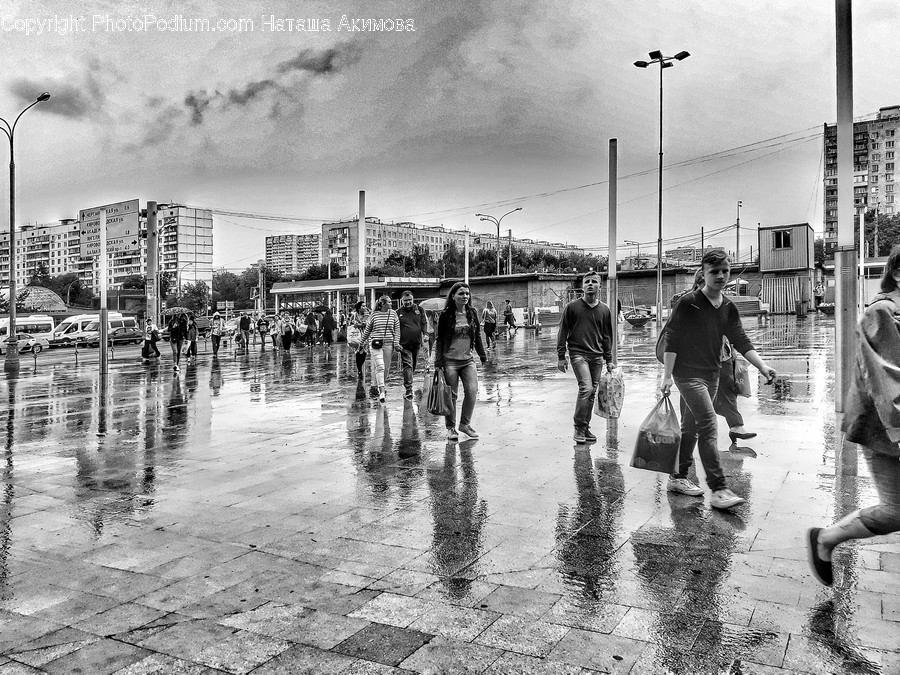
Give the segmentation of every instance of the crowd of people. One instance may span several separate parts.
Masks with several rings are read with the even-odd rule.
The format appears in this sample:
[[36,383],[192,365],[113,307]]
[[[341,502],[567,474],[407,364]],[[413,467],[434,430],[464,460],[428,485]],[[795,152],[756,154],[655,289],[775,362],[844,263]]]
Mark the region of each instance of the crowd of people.
[[[473,424],[478,388],[478,363],[485,365],[488,349],[495,346],[499,313],[490,301],[477,313],[469,287],[460,281],[452,286],[440,313],[419,308],[410,291],[404,291],[396,311],[389,296],[379,298],[371,312],[361,300],[346,317],[341,311],[336,319],[329,308],[313,308],[294,316],[283,313],[272,320],[243,313],[234,335],[244,350],[258,337],[263,349],[269,335],[274,349],[290,350],[291,345],[332,347],[336,332],[343,332],[355,356],[358,377],[363,378],[366,360],[370,363],[374,395],[383,404],[387,398],[386,379],[396,352],[400,357],[405,400],[413,399],[413,379],[421,353],[443,374],[453,401],[444,418],[449,442],[456,442],[462,433],[471,439],[479,438]],[[746,430],[737,406],[735,376],[739,353],[762,374],[768,384],[774,381],[777,371],[763,360],[742,328],[738,309],[723,292],[730,276],[730,261],[721,250],[705,253],[693,290],[683,295],[673,308],[659,341],[664,368],[659,394],[669,397],[673,384],[680,394],[681,429],[678,465],[668,480],[667,491],[701,498],[706,492],[691,480],[694,452],[697,448],[713,508],[729,510],[745,502],[728,484],[719,453],[717,416],[725,417],[733,450],[738,440],[757,436]],[[868,307],[860,323],[855,377],[844,425],[848,440],[861,444],[881,499],[878,505],[857,510],[828,527],[812,527],[808,533],[809,562],[817,579],[828,586],[833,582],[831,555],[840,543],[900,531],[900,245],[888,257],[880,295]],[[609,373],[616,367],[611,350],[615,322],[609,307],[600,300],[600,274],[590,271],[581,278],[582,295],[567,304],[562,313],[557,340],[557,367],[562,373],[572,368],[578,387],[573,418],[575,442],[582,445],[598,441],[589,427],[604,366]],[[189,361],[196,358],[197,324],[189,313],[173,316],[167,325],[176,372],[183,352]],[[158,357],[158,328],[147,320],[143,358]],[[225,334],[225,324],[217,313],[211,327],[214,357]],[[511,331],[517,326],[508,300],[502,318]],[[462,404],[458,405],[461,384]]]

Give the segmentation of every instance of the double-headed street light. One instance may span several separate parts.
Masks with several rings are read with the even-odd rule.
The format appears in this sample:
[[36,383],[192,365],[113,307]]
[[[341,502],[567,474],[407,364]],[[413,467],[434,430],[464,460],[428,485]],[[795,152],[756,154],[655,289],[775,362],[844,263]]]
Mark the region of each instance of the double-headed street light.
[[518,207],[502,215],[499,219],[493,216],[484,214],[474,214],[481,220],[495,223],[497,228],[497,245],[496,256],[497,276],[500,276],[500,251],[501,247],[500,242],[500,223],[507,215],[522,210],[522,207]]
[[14,370],[18,368],[19,360],[16,332],[16,271],[15,248],[15,180],[14,143],[14,134],[17,123],[24,113],[33,106],[50,98],[50,93],[44,92],[37,97],[35,101],[22,110],[11,125],[4,118],[0,118],[0,129],[8,138],[10,150],[9,179],[10,198],[9,217],[9,321],[8,329],[7,350],[5,363],[8,370]]
[[660,63],[659,108],[659,180],[658,223],[657,272],[657,325],[662,326],[662,262],[663,258],[662,245],[663,231],[662,227],[663,217],[663,74],[663,70],[674,65],[673,61],[681,61],[691,55],[686,51],[682,51],[671,57],[665,57],[659,49],[649,53],[651,61],[635,61],[634,66],[641,68],[645,68],[654,63]]

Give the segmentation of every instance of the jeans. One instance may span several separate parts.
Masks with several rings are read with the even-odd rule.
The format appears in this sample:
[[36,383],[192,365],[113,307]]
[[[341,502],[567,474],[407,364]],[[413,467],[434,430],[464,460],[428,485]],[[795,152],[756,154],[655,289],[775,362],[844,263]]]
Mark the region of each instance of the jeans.
[[867,461],[880,501],[878,505],[860,509],[860,518],[866,528],[877,535],[884,535],[900,531],[900,458],[890,455],[883,454],[866,447],[860,446]]
[[721,362],[718,389],[714,402],[714,407],[717,414],[725,418],[726,422],[730,428],[743,426],[744,421],[737,407],[737,394],[735,390],[734,370],[735,361],[732,359]]
[[485,323],[483,327],[488,347],[497,342],[494,336],[496,329],[496,323]]
[[371,363],[373,378],[377,387],[382,388],[385,386],[385,381],[386,375],[389,370],[393,354],[393,346],[385,344],[379,349],[371,348]]
[[172,351],[174,361],[177,366],[180,361],[181,352],[183,347],[183,340],[175,340],[170,338],[170,344]]
[[718,373],[708,378],[689,378],[674,376],[674,382],[681,396],[680,406],[682,418],[681,424],[680,463],[678,474],[673,474],[673,478],[686,478],[693,462],[694,445],[698,446],[700,457],[706,476],[707,485],[714,491],[728,487],[720,464],[717,446],[717,419],[713,401],[716,397],[719,381]]
[[591,356],[576,354],[570,356],[572,368],[578,384],[578,393],[573,421],[576,429],[587,432],[591,420],[593,407],[604,361],[602,355]]
[[407,349],[406,347],[401,345],[401,351],[400,349],[404,385],[407,391],[412,391],[414,374],[417,365],[417,361],[420,345],[410,345],[411,349]]
[[213,355],[217,355],[220,346],[221,340],[221,335],[212,334],[211,336],[213,352]]
[[464,396],[461,415],[459,421],[461,426],[470,424],[474,410],[477,394],[478,386],[477,371],[474,359],[466,361],[458,361],[446,359],[444,363],[444,373],[446,382],[450,388],[453,402],[453,413],[445,417],[447,429],[456,427],[456,412],[458,396],[458,385],[462,380]]

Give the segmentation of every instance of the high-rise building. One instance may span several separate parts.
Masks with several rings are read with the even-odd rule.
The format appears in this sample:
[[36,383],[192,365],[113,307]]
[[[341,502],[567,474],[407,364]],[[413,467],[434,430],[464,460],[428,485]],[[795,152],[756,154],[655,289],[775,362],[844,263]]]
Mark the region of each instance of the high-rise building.
[[[99,255],[82,256],[80,224],[77,219],[64,219],[58,223],[25,225],[16,232],[16,281],[18,286],[24,286],[43,265],[50,277],[68,273],[76,273],[84,286],[99,296]],[[173,277],[173,285],[203,281],[212,289],[212,214],[210,210],[162,203],[158,208],[158,220],[160,231],[160,272],[169,272]],[[146,275],[146,239],[140,235],[138,250],[108,253],[109,289],[119,289],[128,276]],[[0,233],[0,285],[9,285],[9,231]],[[141,234],[146,233],[146,219],[142,217],[140,221]]]
[[271,236],[266,236],[266,266],[281,274],[298,274],[302,273],[312,266],[321,264],[321,235],[316,233],[302,235],[290,234]]
[[[366,217],[366,267],[382,265],[393,252],[412,257],[415,247],[428,250],[429,257],[438,261],[452,244],[462,251],[465,245],[465,231],[448,229],[442,226],[424,227],[409,222],[395,223],[383,223],[376,217]],[[358,220],[323,223],[321,238],[321,259],[334,261],[340,265],[342,275],[358,271]],[[542,251],[556,255],[563,255],[573,253],[583,255],[584,249],[572,245],[514,238],[512,242],[513,248],[523,249],[529,252]],[[497,250],[497,234],[469,232],[469,251],[475,252],[485,249],[492,251]],[[509,240],[501,235],[500,248],[506,246]]]
[[[895,144],[900,138],[900,106],[881,107],[874,119],[856,121],[853,126],[853,163],[854,205],[857,211],[875,209],[881,213],[890,214],[895,213]],[[837,126],[825,124],[824,129],[824,242],[826,255],[832,258],[837,242]]]

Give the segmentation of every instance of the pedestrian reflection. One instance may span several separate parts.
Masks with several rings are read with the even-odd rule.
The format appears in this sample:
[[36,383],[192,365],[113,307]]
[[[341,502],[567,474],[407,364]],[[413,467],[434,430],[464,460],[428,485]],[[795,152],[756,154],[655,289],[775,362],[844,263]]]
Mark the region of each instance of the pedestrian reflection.
[[818,643],[827,648],[833,658],[822,664],[809,664],[817,666],[816,671],[825,671],[837,667],[843,671],[865,675],[878,675],[884,672],[881,666],[867,657],[865,649],[853,636],[849,619],[853,615],[852,590],[845,588],[835,588],[835,598],[821,601],[811,611],[808,626],[809,632]]
[[413,402],[409,400],[404,401],[403,421],[401,429],[401,437],[397,447],[398,455],[400,459],[405,459],[419,455],[421,451],[421,444],[416,407]]
[[579,590],[579,597],[576,602],[580,607],[589,608],[609,594],[615,585],[618,574],[618,565],[614,556],[620,534],[620,521],[623,508],[624,480],[614,449],[607,458],[592,461],[590,447],[581,444],[574,446],[574,475],[577,488],[577,500],[575,504],[564,503],[559,506],[556,525],[556,553],[563,577]]
[[[392,497],[398,498],[401,503],[408,503],[421,478],[421,469],[417,461],[400,462],[399,447],[395,451],[388,410],[385,406],[375,410],[375,424],[370,437],[357,437],[354,453],[354,460],[366,482],[372,497],[383,502]],[[368,422],[360,425],[368,431]],[[415,453],[404,459],[417,458]],[[365,413],[367,419],[371,411]]]
[[429,465],[427,475],[434,524],[433,543],[430,553],[434,573],[439,576],[449,597],[462,600],[468,596],[477,570],[463,578],[457,573],[477,560],[483,549],[483,527],[487,518],[488,508],[486,500],[478,498],[478,482],[472,455],[475,440],[468,440],[459,444],[457,453],[455,444],[446,446],[442,464],[438,466]]
[[171,380],[169,400],[165,411],[166,423],[163,429],[163,440],[166,447],[171,448],[181,444],[185,436],[187,420],[187,398],[184,392],[181,379],[176,376]]
[[218,358],[214,357],[212,362],[210,376],[210,389],[213,396],[219,396],[223,383],[223,378],[220,365]]

